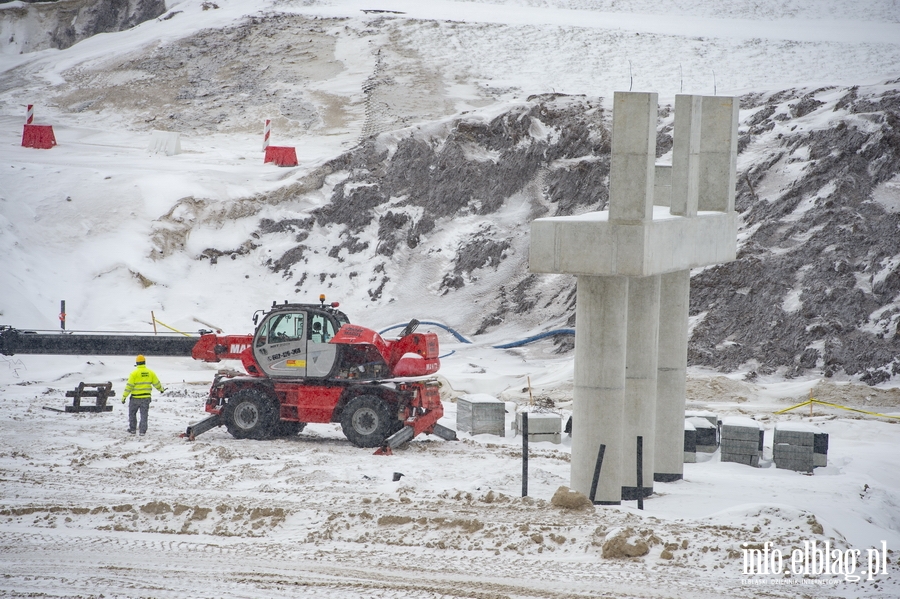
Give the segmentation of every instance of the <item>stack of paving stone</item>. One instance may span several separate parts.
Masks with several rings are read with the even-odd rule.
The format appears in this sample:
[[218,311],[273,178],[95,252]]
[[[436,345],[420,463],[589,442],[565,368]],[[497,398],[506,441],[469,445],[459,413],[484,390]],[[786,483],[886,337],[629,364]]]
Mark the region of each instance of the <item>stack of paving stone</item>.
[[829,442],[829,437],[828,433],[818,432],[818,430],[814,436],[814,444],[813,463],[814,467],[827,467],[827,457]]
[[709,413],[686,413],[686,421],[694,427],[696,436],[695,451],[701,453],[713,453],[717,450],[719,442],[718,437],[717,415]]
[[773,449],[773,457],[777,468],[794,470],[801,472],[812,472],[814,468],[827,465],[828,434],[819,432],[815,427],[801,423],[781,423],[775,426]]
[[696,458],[697,432],[695,426],[687,419],[684,420],[684,463],[696,463]]
[[720,446],[721,448],[720,458],[722,462],[736,462],[754,467],[758,467],[763,448],[764,431],[757,422],[749,418],[741,417],[731,417],[723,420]]
[[505,403],[487,394],[469,394],[457,398],[457,432],[467,432],[471,435],[482,434],[492,434],[505,437]]

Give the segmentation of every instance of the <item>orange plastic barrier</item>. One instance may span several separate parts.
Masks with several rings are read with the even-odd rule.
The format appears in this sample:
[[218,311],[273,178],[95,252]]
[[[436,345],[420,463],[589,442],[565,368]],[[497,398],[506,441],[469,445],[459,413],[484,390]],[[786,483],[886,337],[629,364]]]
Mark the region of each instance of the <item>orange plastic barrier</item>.
[[264,163],[272,162],[279,166],[283,166],[288,167],[293,166],[297,166],[298,162],[295,149],[294,147],[288,147],[270,146],[266,148]]
[[24,127],[21,146],[42,149],[50,149],[57,144],[52,126],[48,125],[40,125],[26,124]]

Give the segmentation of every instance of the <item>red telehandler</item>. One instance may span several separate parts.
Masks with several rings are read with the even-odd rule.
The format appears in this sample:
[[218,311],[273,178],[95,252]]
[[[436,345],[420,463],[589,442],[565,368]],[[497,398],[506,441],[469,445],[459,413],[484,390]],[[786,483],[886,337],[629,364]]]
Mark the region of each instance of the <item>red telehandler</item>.
[[240,360],[246,373],[221,369],[215,376],[204,408],[211,416],[189,427],[182,436],[190,439],[222,424],[234,438],[266,439],[297,434],[309,423],[339,422],[346,437],[358,447],[379,448],[376,453],[387,453],[423,432],[451,440],[456,439],[456,432],[437,423],[443,414],[438,381],[431,376],[440,369],[438,338],[434,333],[416,333],[418,321],[412,320],[395,340],[384,339],[375,331],[350,323],[336,302],[326,305],[322,295],[319,304],[274,303],[268,311],[257,311],[253,317],[256,332],[246,335],[222,335],[203,330],[199,338],[149,335],[39,333],[0,326],[0,354],[28,354],[124,355],[189,356],[202,361]]

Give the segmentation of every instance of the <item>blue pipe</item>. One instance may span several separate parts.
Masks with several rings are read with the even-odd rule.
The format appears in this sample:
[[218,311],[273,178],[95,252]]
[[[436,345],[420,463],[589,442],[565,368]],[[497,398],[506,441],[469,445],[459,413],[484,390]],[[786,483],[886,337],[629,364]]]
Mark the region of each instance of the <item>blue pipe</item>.
[[[548,331],[520,340],[511,342],[504,344],[492,346],[497,349],[507,349],[519,347],[544,339],[548,337],[563,335],[574,335],[576,330],[567,328]],[[462,343],[471,344],[472,342],[450,327],[441,323],[432,321],[420,321],[420,324],[427,325],[436,326],[446,331]],[[407,326],[403,323],[389,327],[379,332],[382,336],[385,332]]]
[[[420,324],[436,326],[443,329],[449,333],[462,343],[471,344],[472,342],[453,329],[441,323],[432,321],[420,321]],[[378,332],[381,336],[386,332],[391,330],[406,327],[407,323],[401,323],[403,324],[394,325]]]
[[575,329],[558,329],[545,332],[529,337],[525,339],[504,344],[492,346],[496,349],[506,349],[520,347],[524,345],[544,339],[548,337],[562,335],[575,335]]

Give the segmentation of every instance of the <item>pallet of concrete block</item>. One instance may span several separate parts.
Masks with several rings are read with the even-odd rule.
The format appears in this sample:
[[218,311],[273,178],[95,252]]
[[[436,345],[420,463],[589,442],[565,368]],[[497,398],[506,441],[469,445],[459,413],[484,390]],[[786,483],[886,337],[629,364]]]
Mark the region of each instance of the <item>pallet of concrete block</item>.
[[[528,438],[529,442],[549,441],[558,445],[561,441],[562,420],[560,415],[552,412],[527,412],[528,417]],[[518,412],[516,415],[516,428],[519,432],[523,430],[523,416],[526,412]]]
[[718,420],[716,414],[709,412],[686,412],[684,419],[694,427],[696,440],[695,443],[695,452],[704,453],[713,453],[717,450],[719,442],[718,437]]
[[456,427],[459,432],[467,432],[471,435],[482,434],[492,434],[505,437],[505,403],[492,396],[485,394],[467,394],[457,398],[457,422]]
[[696,446],[697,432],[695,426],[687,419],[684,420],[684,463],[696,463],[697,460],[696,455]]
[[827,466],[828,434],[821,432],[813,426],[803,423],[780,423],[775,426],[773,445],[773,455],[776,468],[787,469],[802,472],[812,472],[815,467]]
[[723,420],[720,445],[720,462],[736,462],[754,467],[758,467],[763,448],[764,429],[755,420],[745,417],[728,417]]

